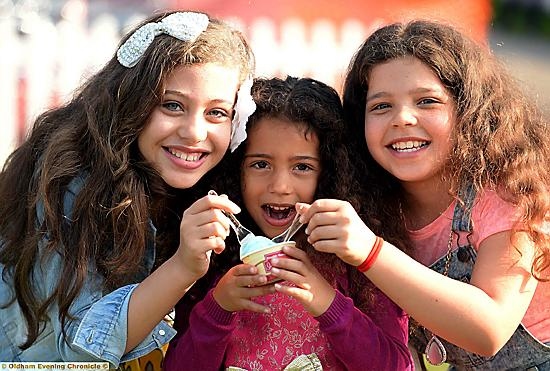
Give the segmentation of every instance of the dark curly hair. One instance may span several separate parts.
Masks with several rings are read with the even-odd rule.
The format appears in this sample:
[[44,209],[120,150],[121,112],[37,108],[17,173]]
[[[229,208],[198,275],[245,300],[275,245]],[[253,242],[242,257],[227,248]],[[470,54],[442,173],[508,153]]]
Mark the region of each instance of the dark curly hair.
[[[338,93],[331,87],[319,81],[309,78],[289,77],[285,79],[275,78],[268,79],[260,78],[255,79],[252,88],[252,95],[257,107],[253,115],[248,119],[248,131],[263,119],[279,119],[296,125],[304,131],[304,136],[312,132],[318,137],[321,171],[316,191],[315,198],[335,198],[348,201],[365,220],[370,220],[370,224],[381,225],[370,219],[368,206],[362,203],[361,187],[356,176],[352,156],[354,152],[353,147],[346,142],[346,133],[342,105]],[[306,251],[311,261],[330,283],[338,275],[346,275],[348,279],[347,295],[353,298],[357,307],[366,312],[373,310],[377,304],[371,301],[373,287],[367,279],[353,267],[347,265],[335,255],[317,252],[307,241],[305,234],[299,232],[295,238],[298,247]],[[232,233],[226,241],[226,249],[221,255],[212,255],[211,266],[206,276],[196,284],[177,306],[176,312],[186,313],[177,318],[183,318],[185,323],[177,324],[178,332],[186,328],[189,313],[196,302],[202,299],[218,278],[239,262],[239,246]],[[224,175],[214,186],[238,204],[244,204],[241,192],[242,165],[247,146],[247,140],[223,162]],[[256,234],[262,234],[248,213],[244,209],[239,215],[239,220]],[[374,228],[382,235],[397,244],[401,237],[393,239],[379,228]]]

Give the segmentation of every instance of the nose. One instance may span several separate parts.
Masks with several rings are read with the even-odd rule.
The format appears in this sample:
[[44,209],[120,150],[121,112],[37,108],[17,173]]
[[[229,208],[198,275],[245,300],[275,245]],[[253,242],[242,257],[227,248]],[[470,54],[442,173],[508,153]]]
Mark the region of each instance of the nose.
[[270,181],[268,187],[268,191],[272,193],[283,194],[289,194],[292,192],[292,188],[290,180],[290,175],[285,171],[278,171],[272,173],[270,177]]
[[413,126],[417,124],[417,119],[415,110],[410,107],[406,106],[396,107],[394,117],[392,121],[394,127],[405,126]]
[[189,115],[184,118],[180,124],[178,128],[177,133],[184,141],[192,144],[204,141],[207,137],[208,133],[208,123],[202,114],[196,114],[194,115]]

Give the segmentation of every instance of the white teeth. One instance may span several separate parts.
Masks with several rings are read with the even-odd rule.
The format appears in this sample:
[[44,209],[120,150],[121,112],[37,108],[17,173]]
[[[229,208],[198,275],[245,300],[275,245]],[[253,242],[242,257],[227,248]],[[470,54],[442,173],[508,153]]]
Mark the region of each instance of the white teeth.
[[393,149],[399,152],[412,152],[417,150],[423,147],[429,143],[426,141],[407,141],[405,142],[398,142],[394,143],[391,145],[392,149]]
[[283,211],[288,209],[288,207],[282,207],[270,205],[269,207],[274,210],[277,211]]
[[192,153],[182,152],[175,150],[171,148],[168,148],[168,151],[173,155],[177,157],[186,161],[193,162],[197,161],[200,159],[201,155],[200,153]]

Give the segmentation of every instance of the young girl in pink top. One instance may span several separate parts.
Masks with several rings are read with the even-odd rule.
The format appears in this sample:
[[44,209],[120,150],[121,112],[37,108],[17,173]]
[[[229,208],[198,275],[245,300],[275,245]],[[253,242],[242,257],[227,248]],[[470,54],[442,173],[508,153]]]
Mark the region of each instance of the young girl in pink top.
[[[166,371],[184,369],[217,370],[231,367],[248,370],[282,370],[288,367],[313,370],[412,370],[412,359],[407,347],[408,323],[405,313],[370,283],[362,274],[333,255],[317,252],[306,242],[303,230],[295,236],[297,247],[284,250],[288,256],[286,269],[275,269],[274,273],[286,281],[272,285],[256,286],[266,283],[266,277],[258,274],[256,267],[239,263],[238,243],[227,240],[223,254],[213,256],[209,273],[177,304],[175,326],[179,335],[170,343],[165,366]],[[344,128],[340,98],[335,90],[317,80],[289,78],[285,79],[255,80],[252,91],[258,109],[249,119],[247,140],[231,160],[226,178],[229,184],[215,186],[220,190],[241,189],[240,194],[228,194],[233,201],[246,207],[238,219],[256,234],[271,238],[281,233],[290,225],[296,214],[294,205],[298,202],[310,202],[319,197],[342,197],[359,208],[356,179],[351,172],[350,158],[343,140]],[[389,239],[399,243],[388,234],[384,234]]]
[[[400,224],[409,231],[412,259],[389,243],[376,236],[375,225],[362,222],[348,202],[326,199],[299,206],[309,239],[317,251],[334,253],[351,265],[359,267],[371,281],[414,318],[411,328],[411,345],[436,364],[446,360],[460,370],[550,369],[550,289],[549,284],[550,245],[548,215],[550,208],[550,151],[548,127],[531,103],[486,49],[470,41],[452,27],[427,21],[416,21],[408,24],[394,24],[381,28],[367,39],[352,61],[344,88],[344,108],[349,117],[351,137],[362,141],[361,156],[368,170],[361,179],[370,204],[381,225]],[[281,259],[279,268],[287,265]]]

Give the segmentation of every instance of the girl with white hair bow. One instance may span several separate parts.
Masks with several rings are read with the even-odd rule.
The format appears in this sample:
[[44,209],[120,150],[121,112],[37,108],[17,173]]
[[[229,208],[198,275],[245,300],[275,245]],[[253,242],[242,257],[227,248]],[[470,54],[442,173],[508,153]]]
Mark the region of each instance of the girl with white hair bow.
[[238,207],[225,197],[207,195],[205,186],[230,146],[233,150],[244,138],[246,121],[254,106],[249,93],[254,58],[249,46],[241,33],[218,20],[196,12],[173,12],[151,16],[126,36],[116,54],[99,72],[89,78],[69,102],[38,117],[26,141],[11,154],[0,175],[0,357],[4,361],[104,361],[116,368],[120,362],[136,358],[164,345],[174,336],[174,330],[163,322],[164,317],[197,279],[206,273],[211,251],[222,252],[229,225],[219,209],[238,213]]

